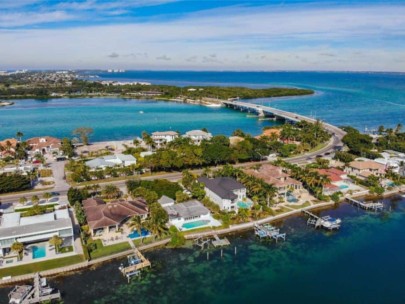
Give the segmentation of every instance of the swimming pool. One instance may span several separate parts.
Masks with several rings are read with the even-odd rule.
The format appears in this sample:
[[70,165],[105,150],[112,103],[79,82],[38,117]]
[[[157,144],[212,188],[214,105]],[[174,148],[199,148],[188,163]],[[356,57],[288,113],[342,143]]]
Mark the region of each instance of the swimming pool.
[[246,202],[240,201],[238,202],[237,203],[238,207],[242,209],[250,209],[252,205],[252,203],[250,202]]
[[46,257],[46,247],[43,245],[39,246],[33,246],[31,247],[32,253],[32,258],[35,259]]
[[182,226],[183,229],[191,229],[198,228],[204,226],[205,226],[210,223],[210,220],[197,220],[192,222],[184,223]]
[[147,230],[143,228],[141,230],[141,234],[139,234],[137,230],[132,231],[128,236],[130,239],[135,239],[140,237],[144,237],[150,235],[150,232]]
[[338,186],[340,187],[339,188],[343,190],[344,189],[350,188],[348,187],[350,186],[343,184],[342,184]]

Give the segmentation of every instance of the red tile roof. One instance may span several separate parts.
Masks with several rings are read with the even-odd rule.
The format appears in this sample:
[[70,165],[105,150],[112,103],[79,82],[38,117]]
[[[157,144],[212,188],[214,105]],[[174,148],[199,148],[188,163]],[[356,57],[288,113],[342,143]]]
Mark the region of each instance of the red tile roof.
[[137,215],[144,215],[148,214],[148,209],[146,201],[142,198],[137,198],[131,201],[121,200],[117,200],[109,203],[105,203],[102,199],[95,198],[91,198],[83,201],[83,207],[89,227],[92,229],[104,228],[105,227],[117,225],[121,223],[128,218]]
[[60,148],[61,144],[61,140],[60,139],[48,136],[43,136],[45,137],[36,137],[28,139],[27,142],[32,148],[36,149],[40,149],[46,148],[48,147],[53,149]]

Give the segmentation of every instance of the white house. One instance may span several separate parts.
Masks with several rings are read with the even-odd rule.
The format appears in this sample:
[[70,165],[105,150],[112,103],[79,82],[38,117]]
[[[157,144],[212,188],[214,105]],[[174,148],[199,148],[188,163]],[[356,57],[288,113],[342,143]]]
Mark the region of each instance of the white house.
[[205,185],[205,191],[207,196],[215,203],[219,206],[221,210],[230,211],[238,211],[238,202],[242,202],[247,200],[246,191],[245,186],[234,179],[229,177],[219,177],[211,179],[205,177],[201,177],[197,180]]
[[25,217],[21,217],[21,213],[17,212],[3,214],[1,218],[0,229],[0,256],[6,258],[11,251],[11,245],[17,241],[26,245],[40,242],[47,241],[55,235],[61,237],[64,241],[63,245],[69,246],[74,244],[73,224],[67,209],[64,209],[40,215]]
[[104,169],[107,167],[111,167],[120,166],[124,167],[137,164],[136,163],[136,158],[131,155],[121,154],[117,154],[113,155],[109,155],[91,160],[86,162],[85,164],[91,169]]
[[175,204],[169,204],[164,207],[169,216],[169,224],[176,226],[180,230],[187,230],[211,226],[218,226],[222,224],[220,222],[212,218],[210,211],[200,202],[196,200],[191,200],[186,202]]
[[209,140],[212,138],[212,134],[201,130],[191,130],[193,131],[189,131],[184,134],[183,137],[188,138],[189,138],[196,144],[200,144],[202,140]]
[[177,132],[173,131],[165,131],[161,132],[153,132],[151,136],[154,142],[159,145],[173,141],[175,139],[179,136]]

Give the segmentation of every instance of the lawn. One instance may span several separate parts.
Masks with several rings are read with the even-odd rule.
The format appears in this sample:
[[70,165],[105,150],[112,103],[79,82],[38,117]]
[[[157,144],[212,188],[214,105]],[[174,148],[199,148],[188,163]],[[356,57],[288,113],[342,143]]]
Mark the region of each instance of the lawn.
[[90,252],[90,256],[92,260],[93,259],[104,257],[107,256],[127,250],[131,249],[131,248],[128,242],[124,242],[112,245],[107,246],[103,246],[101,240],[95,240],[94,243],[96,243],[96,249]]
[[310,206],[310,203],[308,202],[303,203],[305,204],[297,205],[288,205],[289,208],[295,209],[299,209],[304,208]]
[[46,261],[28,264],[17,266],[6,268],[0,270],[0,277],[21,275],[43,271],[56,268],[61,267],[67,266],[79,263],[84,261],[84,257],[81,255],[76,255],[63,258],[54,259]]

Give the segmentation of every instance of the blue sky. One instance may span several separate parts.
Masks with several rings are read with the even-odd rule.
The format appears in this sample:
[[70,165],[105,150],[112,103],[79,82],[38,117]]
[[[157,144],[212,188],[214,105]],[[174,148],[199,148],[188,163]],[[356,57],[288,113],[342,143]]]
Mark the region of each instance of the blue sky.
[[405,1],[311,1],[297,0],[293,1],[191,0],[187,1],[165,0],[88,0],[82,1],[0,0],[0,69],[27,68],[31,69],[68,68],[99,69],[114,68],[164,70],[294,70],[405,71]]

